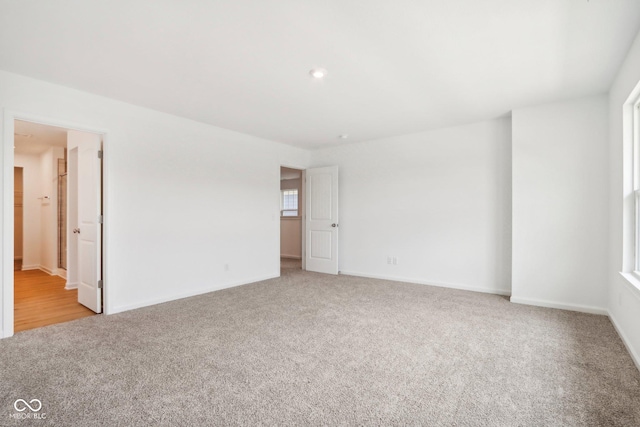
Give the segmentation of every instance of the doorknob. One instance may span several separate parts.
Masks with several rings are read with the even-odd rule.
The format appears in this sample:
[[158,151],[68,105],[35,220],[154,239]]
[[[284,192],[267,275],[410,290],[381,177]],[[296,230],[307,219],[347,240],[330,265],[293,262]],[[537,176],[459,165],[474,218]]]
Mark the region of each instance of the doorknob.
[[80,234],[80,229],[78,228],[74,228],[73,231],[74,234]]
[[331,227],[335,228],[338,227],[338,224],[334,223],[330,225],[332,226]]

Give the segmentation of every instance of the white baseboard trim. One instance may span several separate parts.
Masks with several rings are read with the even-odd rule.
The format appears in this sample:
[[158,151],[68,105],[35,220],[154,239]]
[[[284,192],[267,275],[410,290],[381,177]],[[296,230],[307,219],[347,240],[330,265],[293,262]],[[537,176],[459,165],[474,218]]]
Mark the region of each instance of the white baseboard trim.
[[350,271],[344,271],[340,270],[339,274],[360,277],[395,281],[407,283],[411,283],[432,286],[469,291],[499,295],[510,296],[511,292],[508,290],[491,288],[477,287],[466,285],[445,283],[398,276],[374,275]]
[[563,303],[528,298],[524,298],[511,296],[510,301],[513,303],[558,309],[601,315],[608,315],[608,310],[604,308],[583,305]]
[[41,265],[37,268],[44,272],[50,275],[57,275],[57,269],[49,269],[49,268],[42,265]]
[[59,268],[57,271],[57,275],[62,278],[65,279],[67,279],[67,271],[65,269]]
[[40,267],[39,265],[23,265],[21,268],[22,271],[36,270],[41,268]]
[[282,255],[279,257],[287,259],[301,260],[301,256],[291,255],[280,254]]
[[252,278],[244,281],[203,288],[193,291],[177,294],[171,296],[149,300],[138,303],[127,305],[117,306],[110,310],[107,314],[114,314],[131,310],[163,303],[208,293],[220,290],[249,284],[280,277],[279,273],[274,275],[268,275]]
[[631,357],[637,369],[640,371],[640,355],[638,355],[631,345],[629,340],[622,330],[612,314],[608,311],[608,316],[614,328],[620,337],[627,350]]
[[67,282],[64,289],[69,290],[77,289],[78,287],[78,283],[76,282],[70,283],[72,282]]

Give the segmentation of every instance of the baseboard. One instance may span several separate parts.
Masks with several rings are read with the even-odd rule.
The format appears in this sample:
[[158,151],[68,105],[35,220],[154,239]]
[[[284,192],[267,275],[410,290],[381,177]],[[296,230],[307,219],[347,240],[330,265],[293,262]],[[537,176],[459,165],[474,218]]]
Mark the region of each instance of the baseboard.
[[59,268],[57,271],[57,275],[62,278],[65,279],[67,279],[67,271],[65,269]]
[[301,260],[301,256],[289,255],[280,254],[282,255],[279,257],[287,259]]
[[177,294],[167,297],[149,300],[138,303],[128,305],[118,306],[115,307],[104,314],[114,314],[131,310],[159,304],[204,294],[233,287],[245,285],[271,279],[279,277],[279,273],[275,275],[269,275],[256,277],[249,280],[204,288],[189,292]]
[[40,265],[22,265],[21,270],[24,271],[35,270],[40,269]]
[[630,344],[630,341],[619,326],[618,322],[615,319],[611,312],[608,312],[608,316],[614,328],[620,337],[627,350],[631,357],[637,369],[640,371],[640,355],[638,355]]
[[57,275],[57,269],[50,269],[47,267],[40,265],[39,265],[38,269],[50,275]]
[[78,287],[78,283],[76,282],[72,282],[74,283],[67,282],[65,286],[66,291],[67,290],[71,290],[79,288]]
[[608,310],[603,308],[583,305],[562,303],[528,298],[524,298],[511,296],[510,301],[513,303],[558,309],[601,315],[608,315]]
[[466,285],[437,282],[412,278],[409,278],[398,276],[374,275],[350,271],[344,271],[340,270],[340,275],[346,275],[369,278],[396,281],[406,283],[411,283],[446,288],[469,291],[500,295],[509,296],[512,294],[509,290],[490,288],[477,287]]

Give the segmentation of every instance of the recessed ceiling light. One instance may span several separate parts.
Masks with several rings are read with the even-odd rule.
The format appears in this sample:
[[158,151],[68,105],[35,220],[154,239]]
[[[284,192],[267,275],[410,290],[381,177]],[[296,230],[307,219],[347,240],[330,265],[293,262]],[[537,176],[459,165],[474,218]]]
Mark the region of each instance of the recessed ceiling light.
[[340,137],[338,138],[342,139],[346,139],[350,136],[347,134],[342,134],[338,136]]
[[311,69],[309,73],[313,78],[317,79],[321,79],[325,77],[327,73],[328,72],[324,69],[320,68],[313,68],[315,69]]

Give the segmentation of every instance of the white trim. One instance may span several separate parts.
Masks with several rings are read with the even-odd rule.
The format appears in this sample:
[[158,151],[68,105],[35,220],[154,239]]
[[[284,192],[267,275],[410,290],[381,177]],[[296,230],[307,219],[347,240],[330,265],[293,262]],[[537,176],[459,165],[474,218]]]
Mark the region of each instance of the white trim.
[[636,250],[640,243],[638,230],[640,215],[637,215],[639,193],[635,190],[640,190],[640,140],[638,127],[640,119],[637,106],[640,102],[640,82],[638,82],[622,106],[622,164],[623,168],[622,193],[622,243],[623,247],[622,260],[622,272],[629,273],[640,268],[640,250]]
[[77,289],[78,287],[78,282],[72,282],[74,283],[68,282],[66,282],[65,288],[66,290],[70,290]]
[[67,278],[67,272],[66,270],[62,268],[58,268],[57,271],[57,276],[58,276],[66,280]]
[[611,312],[608,312],[608,316],[611,322],[626,348],[637,369],[640,370],[640,355],[638,355],[630,344],[630,341],[624,333],[621,327],[619,327],[618,323],[615,319]]
[[381,275],[374,275],[349,271],[340,271],[339,274],[360,277],[378,279],[395,281],[407,283],[411,283],[431,286],[469,291],[492,294],[507,296],[512,295],[510,290],[490,288],[478,287],[468,285],[437,282],[412,278],[408,278],[399,276]]
[[[109,207],[108,154],[109,146],[107,142],[109,133],[107,129],[51,118],[51,117],[3,108],[2,113],[3,117],[2,154],[2,160],[4,171],[2,179],[3,191],[2,233],[3,239],[0,255],[3,266],[13,265],[14,251],[13,245],[14,241],[14,194],[13,190],[14,182],[13,172],[14,164],[13,146],[14,140],[14,120],[21,120],[69,129],[101,134],[102,140],[103,161],[102,174],[103,235],[102,260],[103,266],[103,280],[107,283],[106,277],[108,272],[108,256],[107,252]],[[13,336],[14,326],[14,285],[13,268],[3,268],[2,280],[0,284],[2,297],[1,339]],[[109,289],[105,286],[103,293],[104,314],[109,314],[111,310]],[[27,269],[23,265],[23,270]]]
[[57,269],[49,269],[49,268],[39,264],[38,269],[50,275],[57,275]]
[[604,308],[576,304],[564,303],[535,299],[529,298],[515,297],[511,296],[510,301],[513,303],[558,309],[601,315],[608,315],[608,310]]
[[0,338],[6,338],[13,335],[14,327],[14,287],[13,268],[7,268],[13,263],[14,253],[14,193],[13,189],[14,185],[14,160],[13,156],[14,126],[14,117],[16,116],[5,109],[3,111],[3,128],[4,132],[2,136],[3,140],[1,152],[4,171],[2,179],[3,191],[2,233],[3,239],[1,252],[3,269],[2,280],[1,284],[2,288],[2,334]]
[[182,293],[174,294],[170,296],[148,300],[134,304],[114,307],[110,314],[113,314],[163,303],[182,299],[230,288],[249,284],[280,277],[279,271],[278,274],[255,277],[246,281],[237,282],[203,288],[193,291]]
[[21,268],[22,271],[36,270],[40,269],[40,266],[36,264],[32,265],[23,265]]
[[621,276],[626,279],[625,285],[638,300],[640,300],[640,279],[636,276],[635,272],[631,273],[620,272]]

